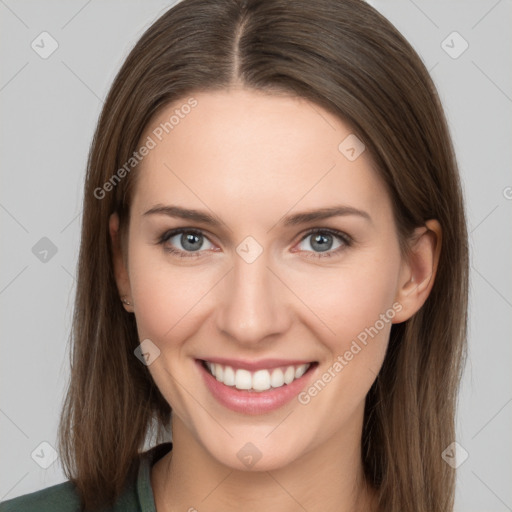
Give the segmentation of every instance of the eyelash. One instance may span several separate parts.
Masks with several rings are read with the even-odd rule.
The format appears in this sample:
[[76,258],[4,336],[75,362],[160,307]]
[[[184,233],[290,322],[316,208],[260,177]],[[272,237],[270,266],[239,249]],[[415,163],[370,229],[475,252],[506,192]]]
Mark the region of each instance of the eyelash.
[[[310,251],[295,251],[309,253],[305,256],[308,258],[317,258],[315,259],[330,257],[338,254],[345,249],[352,246],[353,240],[348,234],[329,228],[312,228],[306,232],[300,240],[299,243],[303,241],[309,236],[313,234],[329,234],[337,238],[342,242],[341,246],[334,250],[317,253]],[[191,228],[178,228],[173,230],[167,231],[159,238],[157,244],[164,246],[164,245],[169,239],[178,234],[186,233],[204,236],[205,238],[209,238],[200,230]],[[181,258],[195,258],[200,257],[199,253],[203,251],[189,252],[175,249],[170,247],[164,247],[165,251]]]

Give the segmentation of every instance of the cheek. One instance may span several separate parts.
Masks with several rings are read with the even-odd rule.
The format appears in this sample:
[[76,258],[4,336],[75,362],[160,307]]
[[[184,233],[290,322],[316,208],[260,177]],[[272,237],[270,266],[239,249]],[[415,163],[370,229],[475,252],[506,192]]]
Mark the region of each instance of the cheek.
[[313,403],[319,416],[325,415],[332,419],[330,425],[334,431],[360,407],[380,370],[386,354],[393,319],[400,306],[394,302],[398,267],[395,260],[360,259],[358,265],[343,267],[315,281],[314,291],[310,289],[307,296],[311,304],[315,304],[314,309],[315,315],[322,320],[323,328],[318,321],[316,331],[320,340],[328,352],[317,378],[299,397],[299,403],[306,405]]
[[[381,251],[388,256],[380,258],[374,254],[359,254],[350,261],[336,268],[313,272],[307,277],[297,273],[293,278],[292,286],[297,293],[312,310],[316,324],[322,326],[322,338],[325,344],[329,345],[332,351],[344,351],[351,341],[363,333],[360,338],[364,338],[364,333],[376,325],[379,331],[383,331],[379,338],[387,339],[391,324],[395,311],[392,306],[396,295],[396,286],[399,268],[399,259],[393,257],[393,249],[389,252]],[[385,315],[383,326],[381,315]]]
[[132,294],[135,305],[135,313],[140,336],[154,339],[156,343],[167,341],[171,339],[185,339],[187,334],[186,330],[195,324],[194,319],[200,314],[204,299],[212,288],[211,277],[196,268],[186,268],[168,263],[153,247],[148,250],[143,247],[133,249],[130,258],[130,281]]

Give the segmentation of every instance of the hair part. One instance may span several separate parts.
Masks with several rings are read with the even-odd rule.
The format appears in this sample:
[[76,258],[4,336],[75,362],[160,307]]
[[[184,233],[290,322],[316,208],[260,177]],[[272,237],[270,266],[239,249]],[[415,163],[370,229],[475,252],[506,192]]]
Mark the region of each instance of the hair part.
[[367,482],[378,491],[378,511],[448,512],[453,509],[455,473],[441,458],[441,453],[455,438],[454,423],[459,382],[464,360],[467,325],[468,265],[467,230],[459,175],[447,124],[434,84],[419,56],[392,24],[362,0],[182,0],[158,19],[144,34],[121,67],[106,99],[91,146],[85,182],[81,241],[70,356],[71,377],[59,424],[59,448],[67,477],[75,483],[85,511],[113,504],[127,483],[134,480],[141,450],[150,435],[162,440],[172,411],[153,381],[149,372],[133,354],[139,343],[134,316],[123,310],[114,278],[108,217],[117,211],[122,232],[126,233],[137,172],[137,166],[98,200],[97,192],[130,158],[138,148],[145,129],[162,108],[201,91],[227,90],[240,86],[273,94],[282,93],[306,99],[344,120],[361,139],[389,193],[401,247],[406,253],[409,234],[430,219],[438,219],[444,234],[437,275],[429,297],[420,310],[406,322],[392,325],[388,350],[380,372],[366,398],[361,457]]

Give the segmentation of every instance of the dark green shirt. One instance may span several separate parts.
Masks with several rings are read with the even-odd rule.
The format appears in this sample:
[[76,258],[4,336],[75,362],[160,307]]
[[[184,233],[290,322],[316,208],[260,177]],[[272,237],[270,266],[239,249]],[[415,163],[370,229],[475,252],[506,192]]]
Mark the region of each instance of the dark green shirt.
[[[0,512],[80,512],[80,502],[74,484],[68,481],[0,503]],[[152,465],[172,449],[172,442],[160,444],[143,453],[139,467],[136,481],[133,485],[126,488],[113,507],[107,512],[156,512],[152,487],[150,478]]]

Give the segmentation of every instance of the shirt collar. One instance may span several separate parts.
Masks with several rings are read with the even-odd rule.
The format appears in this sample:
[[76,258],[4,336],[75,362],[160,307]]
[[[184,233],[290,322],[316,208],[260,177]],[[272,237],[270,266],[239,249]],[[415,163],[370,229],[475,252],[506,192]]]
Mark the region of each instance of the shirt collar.
[[141,460],[138,471],[137,482],[137,493],[141,512],[156,512],[156,508],[154,499],[153,490],[151,486],[151,468],[155,463],[172,449],[172,442],[165,442],[154,447],[141,454]]

